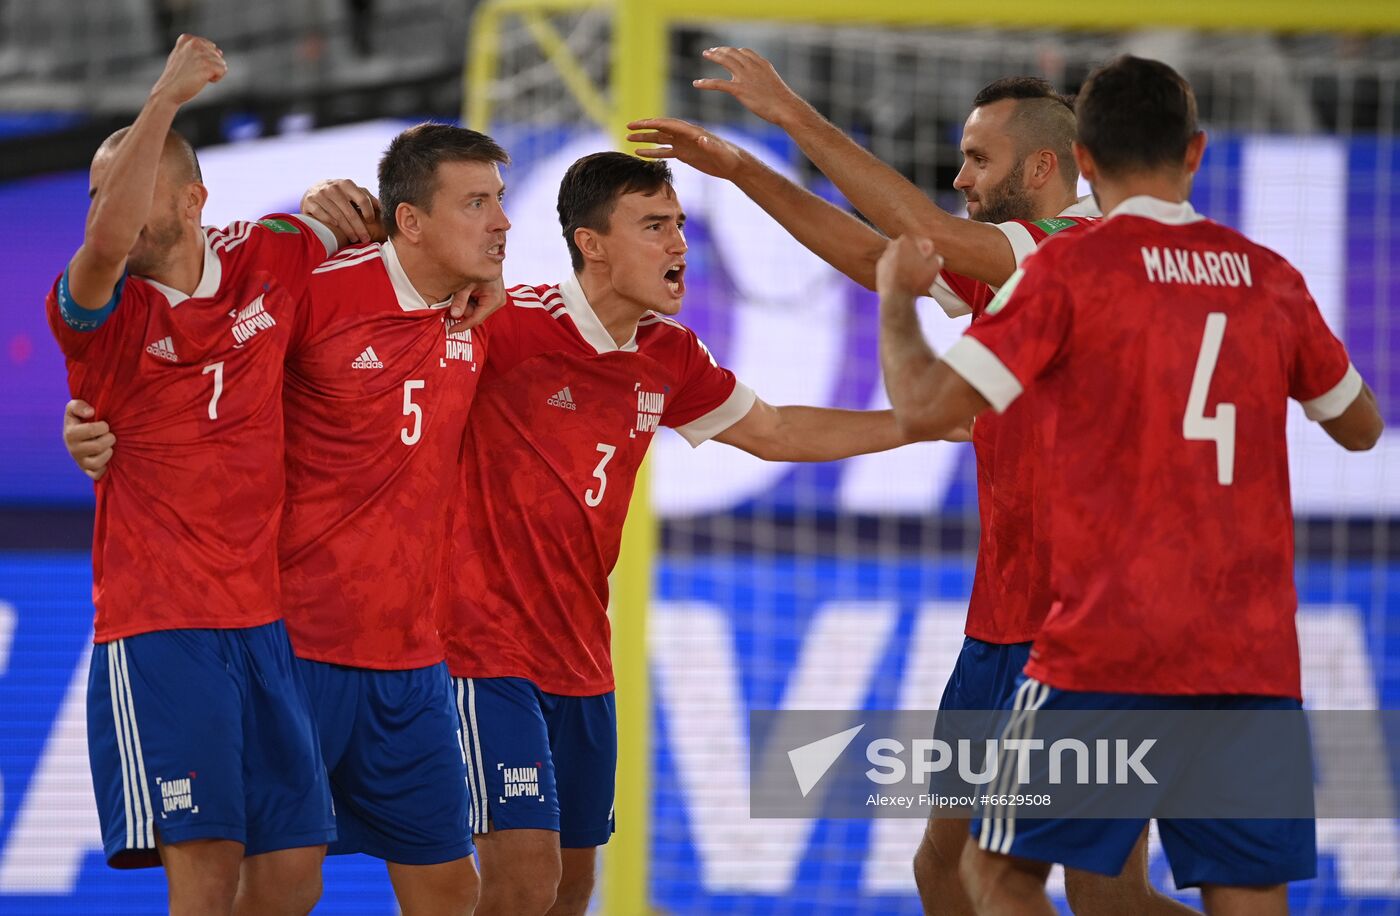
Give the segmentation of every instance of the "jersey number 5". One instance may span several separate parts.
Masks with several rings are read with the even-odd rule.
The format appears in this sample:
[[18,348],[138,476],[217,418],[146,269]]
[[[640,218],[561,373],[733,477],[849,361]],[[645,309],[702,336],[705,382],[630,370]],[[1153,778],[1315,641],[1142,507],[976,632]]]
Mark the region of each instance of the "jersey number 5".
[[1205,416],[1205,409],[1212,377],[1216,367],[1228,318],[1224,313],[1214,312],[1208,314],[1202,343],[1189,392],[1182,432],[1185,439],[1191,441],[1212,441],[1216,442],[1217,473],[1218,483],[1227,486],[1233,484],[1236,429],[1236,406],[1232,403],[1218,403],[1215,416]]
[[417,443],[421,437],[422,429],[422,418],[423,414],[421,405],[415,404],[412,399],[413,391],[425,388],[425,380],[406,380],[404,384],[403,415],[410,418],[409,425],[401,430],[401,441],[406,445],[411,446]]
[[598,443],[595,450],[603,454],[592,474],[599,482],[596,492],[590,487],[585,493],[585,502],[590,507],[596,507],[601,504],[607,485],[606,466],[616,452],[616,447],[608,444]]

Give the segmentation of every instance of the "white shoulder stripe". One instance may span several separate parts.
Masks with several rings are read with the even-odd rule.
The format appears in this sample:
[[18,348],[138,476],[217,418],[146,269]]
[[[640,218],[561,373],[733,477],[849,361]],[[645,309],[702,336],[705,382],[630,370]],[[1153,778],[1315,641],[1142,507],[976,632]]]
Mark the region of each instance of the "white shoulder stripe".
[[252,233],[252,223],[251,225],[237,237],[228,241],[223,250],[227,253],[238,247],[249,239]]
[[[339,260],[351,257],[357,257],[371,250],[364,245],[356,245],[343,248],[327,258],[327,260]],[[373,244],[372,248],[378,251],[378,246]]]
[[669,317],[654,312],[650,312],[639,320],[638,325],[649,325],[661,323],[667,324],[683,330],[688,330],[685,326],[679,322]]
[[368,251],[363,251],[351,258],[337,258],[326,261],[312,271],[314,275],[333,271],[378,259],[382,257],[380,250],[376,248]]
[[1020,396],[1023,389],[1019,380],[992,351],[974,337],[964,334],[942,357],[944,363],[981,394],[998,413],[1004,412],[1010,404]]
[[210,246],[216,251],[222,250],[231,251],[249,237],[255,224],[245,221],[238,221],[230,225]]
[[1353,364],[1349,363],[1348,368],[1339,382],[1328,392],[1302,403],[1306,416],[1316,422],[1324,422],[1337,418],[1348,409],[1363,389],[1363,380]]

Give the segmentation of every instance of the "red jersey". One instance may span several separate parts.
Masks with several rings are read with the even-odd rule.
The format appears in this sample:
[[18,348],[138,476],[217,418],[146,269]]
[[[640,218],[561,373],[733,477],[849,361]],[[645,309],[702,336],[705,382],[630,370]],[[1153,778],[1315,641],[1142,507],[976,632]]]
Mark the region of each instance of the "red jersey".
[[[965,630],[968,636],[991,643],[1006,644],[1030,641],[1035,637],[1050,605],[1049,577],[1050,549],[1044,509],[1037,511],[1037,459],[1035,394],[1019,398],[1001,415],[983,413],[972,427],[977,470],[980,533],[975,574]],[[1098,210],[1087,198],[1052,219],[997,224],[1011,243],[1018,267],[1045,239],[1093,224]],[[931,293],[952,318],[971,312],[974,325],[982,320],[996,290],[984,283],[944,270]]]
[[592,311],[575,277],[560,286],[518,287],[510,291],[511,302],[486,322],[490,356],[468,432],[448,605],[441,625],[451,674],[464,677],[523,677],[549,693],[585,696],[613,690],[608,617],[608,576],[615,564],[635,478],[658,425],[673,427],[694,446],[722,432],[749,412],[756,395],[717,364],[694,332],[653,312],[642,319],[633,339],[619,348]]
[[115,291],[116,305],[107,317],[76,307],[68,298],[65,272],[50,291],[46,304],[50,326],[66,358],[71,395],[89,402],[120,436],[121,444],[96,488],[93,567],[96,642],[102,643],[150,631],[189,628],[236,628],[262,625],[281,617],[275,540],[283,499],[282,367],[297,303],[312,269],[334,248],[333,235],[316,221],[300,216],[274,215],[257,222],[237,222],[224,229],[204,229],[204,270],[192,297],[143,277],[127,276]]
[[944,358],[996,408],[1004,411],[1032,381],[1042,392],[1042,433],[1049,448],[1042,464],[1050,519],[1052,603],[1025,672],[1059,689],[1143,694],[1242,694],[1300,697],[1299,660],[1294,618],[1293,532],[1285,435],[1287,399],[1299,399],[1312,420],[1340,416],[1363,386],[1342,345],[1326,326],[1301,277],[1283,258],[1179,204],[1135,196],[1099,225],[1043,249],[1006,285],[980,321]]
[[288,361],[285,387],[287,498],[280,545],[286,622],[295,653],[302,658],[362,668],[407,669],[435,664],[444,658],[432,608],[445,548],[467,414],[480,377],[481,341],[469,331],[449,333],[445,302],[430,305],[413,289],[390,242],[351,247],[314,270]]

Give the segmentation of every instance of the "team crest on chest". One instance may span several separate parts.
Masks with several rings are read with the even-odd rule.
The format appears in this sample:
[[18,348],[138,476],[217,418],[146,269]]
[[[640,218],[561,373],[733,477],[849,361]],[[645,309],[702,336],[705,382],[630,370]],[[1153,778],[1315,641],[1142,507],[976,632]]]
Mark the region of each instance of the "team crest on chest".
[[[273,327],[277,322],[267,311],[264,303],[265,293],[260,295],[241,310],[231,311],[230,315],[234,320],[232,331],[235,343],[233,348],[242,348],[245,343],[260,331]],[[267,291],[267,284],[264,284],[264,291]]]
[[660,392],[643,390],[642,383],[638,382],[634,385],[637,401],[637,416],[634,429],[629,432],[629,437],[635,438],[637,433],[654,433],[664,411],[665,394],[668,388]]
[[[448,360],[466,361],[471,365],[471,371],[475,372],[477,368],[474,359],[473,342],[470,328],[461,331],[453,332],[449,330],[446,336],[444,355],[440,361],[440,366],[445,368]],[[451,319],[445,316],[444,321],[450,323]]]

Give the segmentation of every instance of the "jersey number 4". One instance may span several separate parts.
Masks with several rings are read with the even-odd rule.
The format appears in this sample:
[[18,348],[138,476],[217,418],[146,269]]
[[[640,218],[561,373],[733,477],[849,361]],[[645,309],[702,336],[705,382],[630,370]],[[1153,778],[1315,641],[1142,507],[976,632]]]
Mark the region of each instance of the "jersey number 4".
[[1210,385],[1217,363],[1228,318],[1224,313],[1214,312],[1208,314],[1203,338],[1195,368],[1182,427],[1183,438],[1190,441],[1212,441],[1216,442],[1217,473],[1218,483],[1227,486],[1233,484],[1236,431],[1236,406],[1232,403],[1217,403],[1215,416],[1205,416],[1205,411]]

